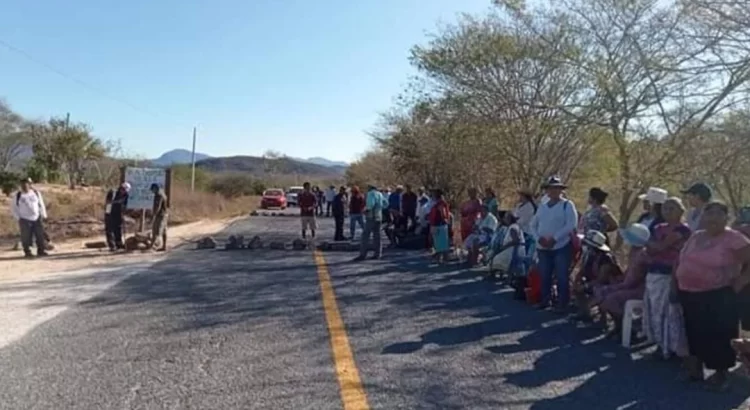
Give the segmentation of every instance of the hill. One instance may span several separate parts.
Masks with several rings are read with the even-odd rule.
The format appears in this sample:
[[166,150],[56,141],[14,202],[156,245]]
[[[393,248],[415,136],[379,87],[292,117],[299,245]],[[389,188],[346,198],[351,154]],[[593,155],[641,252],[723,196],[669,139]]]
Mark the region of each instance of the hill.
[[[190,150],[182,149],[175,149],[164,153],[159,157],[150,161],[153,165],[160,166],[166,166],[180,164],[190,164],[192,161],[192,153]],[[211,158],[209,155],[196,152],[195,157],[197,162],[198,161]]]
[[196,162],[196,167],[213,172],[238,172],[247,173],[251,175],[261,177],[265,175],[295,175],[320,178],[338,178],[343,176],[345,167],[327,166],[296,160],[289,158],[267,159],[261,157],[245,156],[233,156],[231,157],[223,157],[209,158]]

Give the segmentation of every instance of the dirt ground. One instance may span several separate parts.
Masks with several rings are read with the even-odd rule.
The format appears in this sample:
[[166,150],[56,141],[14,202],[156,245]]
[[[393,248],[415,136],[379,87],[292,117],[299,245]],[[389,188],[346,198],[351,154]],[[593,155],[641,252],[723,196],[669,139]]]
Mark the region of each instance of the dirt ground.
[[[30,260],[24,259],[21,250],[14,251],[8,250],[0,251],[0,284],[41,279],[52,276],[58,276],[67,271],[72,271],[99,266],[121,263],[131,263],[158,259],[164,256],[164,252],[111,253],[107,250],[94,250],[85,248],[84,243],[98,238],[88,238],[55,243],[55,249],[49,257]],[[205,220],[178,226],[169,229],[168,249],[170,249],[215,233],[219,231],[238,218],[219,220]]]

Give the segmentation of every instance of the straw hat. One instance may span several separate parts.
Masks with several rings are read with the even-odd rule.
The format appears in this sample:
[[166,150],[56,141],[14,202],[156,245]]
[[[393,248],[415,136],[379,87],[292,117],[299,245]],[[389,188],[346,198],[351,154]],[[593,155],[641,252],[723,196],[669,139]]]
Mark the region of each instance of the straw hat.
[[599,231],[591,230],[587,234],[583,239],[583,243],[589,247],[595,248],[604,252],[609,252],[610,250],[609,246],[606,243],[607,239],[605,235]]
[[664,189],[656,187],[650,187],[646,193],[638,196],[639,199],[643,201],[644,200],[656,204],[663,204],[668,198],[668,192]]

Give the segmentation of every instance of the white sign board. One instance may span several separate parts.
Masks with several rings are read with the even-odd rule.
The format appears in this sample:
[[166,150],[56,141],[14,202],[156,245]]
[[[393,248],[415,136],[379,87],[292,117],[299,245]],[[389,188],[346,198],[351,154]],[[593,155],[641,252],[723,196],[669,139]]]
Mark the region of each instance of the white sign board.
[[164,190],[166,182],[166,169],[154,168],[142,168],[126,167],[125,174],[125,181],[131,185],[127,206],[128,209],[151,209],[153,206],[154,194],[150,191],[151,184],[157,183]]

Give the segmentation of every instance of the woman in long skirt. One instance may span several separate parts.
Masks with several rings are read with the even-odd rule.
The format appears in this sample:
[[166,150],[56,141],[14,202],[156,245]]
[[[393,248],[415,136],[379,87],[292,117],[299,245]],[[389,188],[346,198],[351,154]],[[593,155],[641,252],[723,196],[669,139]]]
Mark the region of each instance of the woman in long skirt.
[[647,246],[647,253],[650,261],[647,265],[646,285],[644,295],[644,307],[643,330],[649,341],[656,344],[657,348],[652,357],[656,359],[666,359],[674,355],[684,358],[688,355],[687,345],[681,307],[677,299],[674,276],[673,271],[679,256],[680,251],[691,234],[689,227],[681,221],[685,210],[680,198],[668,198],[661,209],[666,222],[656,226],[652,237]]
[[431,230],[433,247],[435,251],[435,257],[439,263],[444,263],[450,250],[450,237],[448,232],[450,224],[450,211],[449,206],[444,199],[442,190],[435,189],[433,196],[435,202],[430,211],[428,218]]
[[716,372],[706,381],[712,389],[725,390],[728,386],[728,372],[735,364],[736,356],[731,344],[732,339],[737,338],[739,321],[737,295],[747,281],[742,275],[742,265],[750,262],[750,240],[741,233],[727,227],[729,212],[726,205],[714,202],[705,205],[701,219],[702,230],[696,231],[685,246],[680,256],[676,274],[680,301],[684,310],[686,331],[690,353],[687,369],[689,380],[702,381],[704,376],[703,366]]

